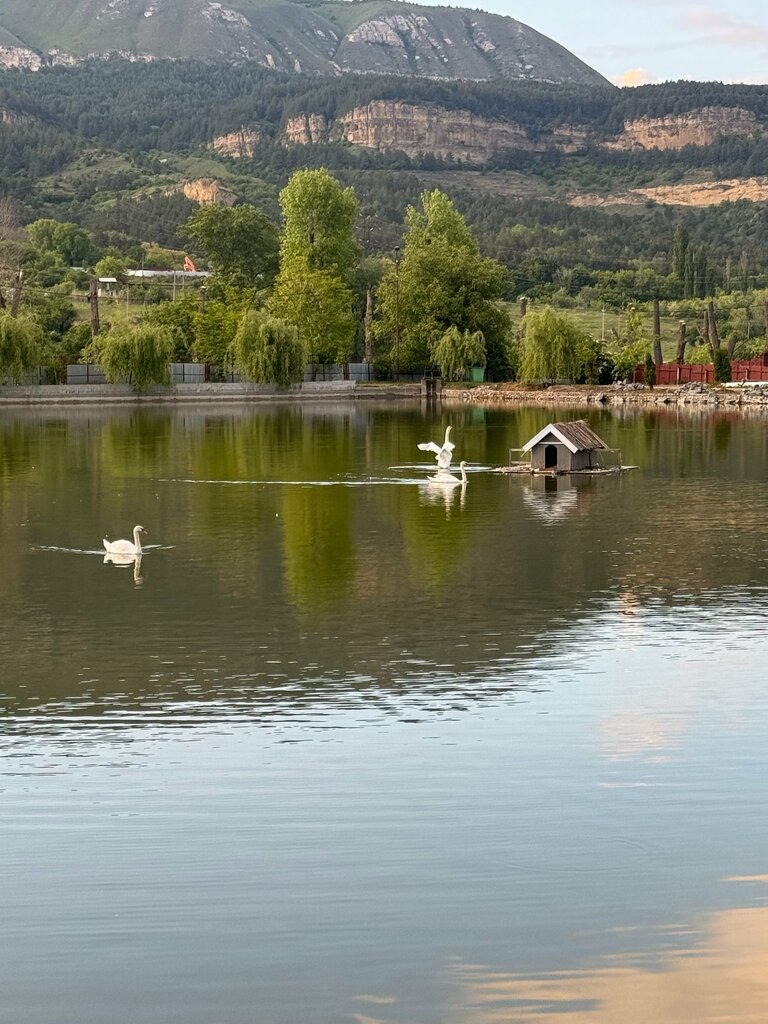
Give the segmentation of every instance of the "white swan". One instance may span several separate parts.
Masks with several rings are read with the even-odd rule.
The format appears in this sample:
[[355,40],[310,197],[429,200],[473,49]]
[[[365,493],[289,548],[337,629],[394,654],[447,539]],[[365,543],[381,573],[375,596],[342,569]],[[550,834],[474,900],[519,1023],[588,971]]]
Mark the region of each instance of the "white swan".
[[123,539],[112,542],[103,538],[103,545],[108,554],[127,555],[141,555],[142,549],[139,535],[146,532],[142,525],[135,525],[133,532],[134,542]]
[[438,475],[428,478],[428,483],[432,485],[445,486],[451,487],[459,485],[465,487],[468,481],[466,470],[467,463],[462,460],[459,466],[461,473],[461,479],[448,472],[441,471]]
[[419,450],[432,452],[436,457],[438,469],[439,473],[448,472],[455,446],[449,439],[450,438],[451,426],[446,426],[445,439],[442,446],[432,441],[418,444]]

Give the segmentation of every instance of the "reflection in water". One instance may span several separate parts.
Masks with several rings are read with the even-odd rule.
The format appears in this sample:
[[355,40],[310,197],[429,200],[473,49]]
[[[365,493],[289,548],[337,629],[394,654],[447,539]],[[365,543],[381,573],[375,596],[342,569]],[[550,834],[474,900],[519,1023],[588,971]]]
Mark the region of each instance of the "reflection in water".
[[451,971],[462,995],[459,1019],[465,1024],[529,1024],[534,1019],[542,1024],[702,1024],[716,1021],[763,1022],[768,1020],[768,910],[764,908],[737,908],[710,915],[699,931],[692,931],[693,943],[655,956],[626,954],[605,960],[598,966],[576,970],[553,970],[538,976],[528,976],[471,965],[458,965]]
[[[366,1020],[468,1024],[473,1021],[750,1023],[767,1019],[756,964],[765,960],[766,786],[768,557],[763,544],[768,436],[763,420],[744,417],[715,423],[700,414],[594,410],[589,425],[643,469],[622,479],[520,479],[475,472],[471,489],[431,487],[410,464],[419,439],[444,433],[440,411],[349,405],[98,411],[0,413],[0,631],[3,835],[0,860],[0,921],[13,940],[0,957],[0,986],[13,1024],[186,1024]],[[457,438],[474,465],[497,465],[553,416],[543,409],[467,410],[450,410]],[[138,519],[184,558],[152,557],[151,584],[138,591],[114,575],[113,566],[141,575],[141,560],[105,561],[82,546],[106,524]]]
[[465,508],[467,484],[458,480],[454,483],[446,484],[444,480],[435,480],[431,479],[425,482],[419,483],[419,494],[421,503],[429,505],[438,505],[443,504],[446,510],[446,518],[450,518],[450,513],[454,507]]
[[570,475],[534,475],[530,477],[529,485],[523,491],[523,499],[530,513],[535,517],[546,523],[556,523],[569,516],[577,510],[580,492],[587,490],[593,482],[590,478]]
[[141,585],[144,581],[141,572],[142,554],[133,554],[125,552],[111,552],[104,555],[103,564],[112,564],[119,567],[133,566],[133,578],[136,585]]

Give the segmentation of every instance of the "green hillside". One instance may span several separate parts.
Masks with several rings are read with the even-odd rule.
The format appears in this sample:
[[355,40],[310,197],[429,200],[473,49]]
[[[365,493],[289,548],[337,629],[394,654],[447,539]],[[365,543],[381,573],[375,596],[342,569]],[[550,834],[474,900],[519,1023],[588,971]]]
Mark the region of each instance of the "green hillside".
[[253,63],[275,70],[336,75],[343,71],[397,74],[454,79],[508,78],[609,85],[600,75],[554,41],[512,18],[456,8],[433,7],[383,0],[359,3],[233,0],[227,5],[209,0],[59,0],[0,0],[0,28],[48,62],[114,53],[129,57],[186,57],[223,62]]

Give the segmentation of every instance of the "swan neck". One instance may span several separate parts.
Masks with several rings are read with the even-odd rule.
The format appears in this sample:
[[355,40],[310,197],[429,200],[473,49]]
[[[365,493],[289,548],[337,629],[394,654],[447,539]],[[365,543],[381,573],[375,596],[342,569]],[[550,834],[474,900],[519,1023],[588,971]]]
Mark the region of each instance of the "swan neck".
[[133,532],[134,540],[134,545],[138,554],[140,554],[142,550],[141,548],[140,535],[139,527],[135,527]]

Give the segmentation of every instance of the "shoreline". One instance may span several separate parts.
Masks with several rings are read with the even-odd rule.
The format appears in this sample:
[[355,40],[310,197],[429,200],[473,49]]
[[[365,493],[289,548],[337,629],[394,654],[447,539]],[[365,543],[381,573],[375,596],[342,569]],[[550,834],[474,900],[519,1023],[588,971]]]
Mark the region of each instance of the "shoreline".
[[[24,407],[173,405],[184,406],[216,404],[285,403],[328,401],[427,401],[419,383],[361,384],[352,381],[308,382],[293,388],[282,388],[272,385],[233,383],[178,384],[137,393],[128,385],[88,384],[64,384],[17,386],[0,386],[0,408]],[[704,409],[744,408],[768,410],[768,382],[751,384],[734,383],[718,386],[698,384],[645,386],[641,385],[573,385],[529,386],[516,383],[484,384],[466,387],[444,386],[437,401],[449,404],[472,404],[503,407],[510,404],[590,408],[631,407],[680,407]]]
[[265,402],[302,402],[353,400],[418,400],[421,394],[421,384],[399,384],[368,386],[357,386],[354,381],[334,381],[330,382],[307,382],[294,388],[282,388],[275,385],[232,383],[211,383],[181,384],[151,388],[145,392],[138,393],[129,385],[91,384],[62,384],[15,386],[0,386],[0,408],[78,406],[194,405]]
[[479,385],[473,388],[454,389],[445,387],[442,392],[443,401],[502,406],[511,404],[595,408],[626,407],[631,406],[651,408],[678,407],[705,409],[746,408],[768,409],[768,382],[756,384],[733,384],[717,386],[697,384],[671,385],[658,385],[653,388],[643,385],[557,385],[534,387],[513,383]]

